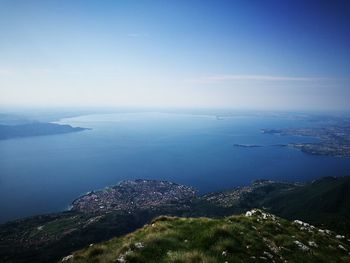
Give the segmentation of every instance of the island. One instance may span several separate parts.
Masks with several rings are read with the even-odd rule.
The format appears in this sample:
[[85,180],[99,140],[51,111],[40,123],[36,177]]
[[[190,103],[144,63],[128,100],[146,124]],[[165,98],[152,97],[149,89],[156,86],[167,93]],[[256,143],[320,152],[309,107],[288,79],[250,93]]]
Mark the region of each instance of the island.
[[254,148],[263,147],[262,145],[250,144],[233,144],[234,147],[247,148]]
[[267,134],[286,136],[305,136],[318,138],[320,142],[311,143],[307,142],[303,143],[289,143],[288,146],[298,149],[305,153],[316,155],[325,155],[341,157],[350,157],[350,125],[348,124],[341,125],[337,124],[323,127],[307,128],[300,128],[278,129],[262,129],[262,133]]
[[35,136],[49,135],[69,133],[74,132],[78,132],[88,130],[88,128],[74,127],[67,125],[63,125],[54,123],[36,122],[28,123],[13,125],[8,125],[0,124],[0,140],[4,140],[14,138],[28,137]]

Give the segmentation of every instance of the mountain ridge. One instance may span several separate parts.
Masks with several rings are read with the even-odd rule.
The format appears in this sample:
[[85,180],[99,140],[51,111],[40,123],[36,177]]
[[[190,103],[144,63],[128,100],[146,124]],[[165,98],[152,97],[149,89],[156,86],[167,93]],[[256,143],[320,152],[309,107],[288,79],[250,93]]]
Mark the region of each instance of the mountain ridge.
[[307,223],[298,220],[291,222],[260,210],[255,209],[238,216],[232,216],[220,219],[199,218],[159,217],[141,228],[125,236],[99,244],[92,244],[88,247],[62,258],[61,262],[81,263],[88,262],[150,263],[155,262],[191,263],[242,262],[349,262],[350,240],[329,230],[319,229]]

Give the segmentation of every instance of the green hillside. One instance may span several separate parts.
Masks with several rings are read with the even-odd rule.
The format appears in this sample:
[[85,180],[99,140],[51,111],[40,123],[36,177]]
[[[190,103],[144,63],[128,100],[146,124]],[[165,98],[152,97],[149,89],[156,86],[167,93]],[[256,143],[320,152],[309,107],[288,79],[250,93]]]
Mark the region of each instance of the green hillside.
[[323,178],[301,188],[297,188],[292,191],[289,191],[281,193],[277,196],[265,201],[262,206],[269,207],[272,212],[287,218],[293,219],[298,218],[322,226],[330,227],[343,233],[350,233],[350,176],[338,178],[330,177]]
[[[234,211],[237,210],[243,211],[254,208],[262,208],[274,214],[291,220],[300,219],[310,223],[315,224],[321,227],[326,227],[342,233],[350,233],[350,175],[343,177],[325,177],[310,183],[303,184],[272,182],[274,181],[259,181],[249,187],[240,188],[222,192],[215,193],[202,197],[205,201],[219,207]],[[244,191],[241,189],[249,189]]]
[[62,260],[71,263],[95,262],[93,263],[104,262],[138,263],[145,262],[204,263],[221,262],[350,262],[350,241],[345,238],[327,230],[321,230],[301,221],[291,222],[259,210],[251,210],[244,215],[232,216],[221,219],[167,217],[163,216],[156,219],[149,224],[138,230],[121,238],[116,238],[101,244],[92,244],[87,248],[67,256]]

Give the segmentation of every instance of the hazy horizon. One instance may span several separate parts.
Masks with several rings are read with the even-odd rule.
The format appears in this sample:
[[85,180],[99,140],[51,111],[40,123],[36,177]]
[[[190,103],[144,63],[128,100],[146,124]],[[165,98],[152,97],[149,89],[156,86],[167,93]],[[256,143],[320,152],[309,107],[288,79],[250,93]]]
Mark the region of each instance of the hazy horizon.
[[146,1],[12,1],[2,0],[0,12],[0,107],[97,107],[225,109],[246,110],[318,111],[349,111],[350,83],[350,5],[345,1],[263,1]]

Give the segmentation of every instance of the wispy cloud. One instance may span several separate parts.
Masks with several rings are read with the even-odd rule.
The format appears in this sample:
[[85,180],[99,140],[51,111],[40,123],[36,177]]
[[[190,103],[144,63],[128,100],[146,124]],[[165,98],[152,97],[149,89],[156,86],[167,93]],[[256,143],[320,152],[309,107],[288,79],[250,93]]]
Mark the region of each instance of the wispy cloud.
[[261,75],[212,75],[214,76],[202,77],[198,78],[188,79],[189,82],[198,83],[217,83],[221,82],[238,81],[266,81],[270,82],[275,81],[318,81],[325,80],[325,78],[307,77],[299,77],[283,76]]

